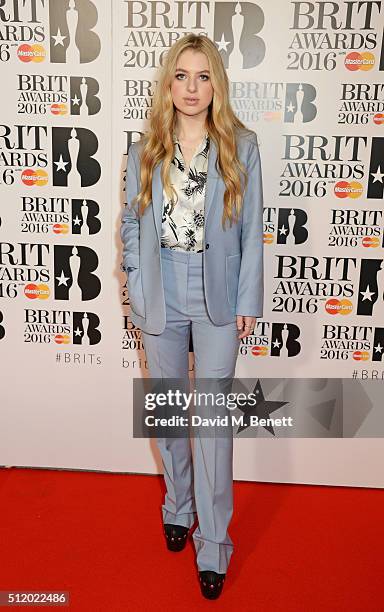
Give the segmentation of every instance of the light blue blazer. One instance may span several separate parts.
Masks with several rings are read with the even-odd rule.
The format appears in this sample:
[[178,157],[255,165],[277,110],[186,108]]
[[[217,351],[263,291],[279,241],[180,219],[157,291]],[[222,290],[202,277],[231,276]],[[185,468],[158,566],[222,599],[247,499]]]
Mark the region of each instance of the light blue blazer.
[[[225,232],[222,228],[223,203],[225,184],[216,168],[217,148],[211,138],[209,150],[206,189],[203,264],[204,287],[209,317],[215,325],[226,325],[236,320],[236,314],[257,317],[263,317],[263,194],[260,156],[255,131],[241,129],[237,138],[238,156],[248,169],[249,177],[241,214],[238,223],[233,222],[231,229],[227,220]],[[132,322],[146,333],[159,334],[165,329],[166,316],[160,252],[163,197],[163,187],[160,174],[162,162],[154,168],[152,186],[152,201],[140,218],[136,216],[137,205],[132,209],[132,200],[139,192],[140,171],[139,152],[140,142],[131,145],[128,153],[126,179],[126,204],[122,214],[121,235],[123,246],[123,268],[127,274],[127,285],[130,301]]]

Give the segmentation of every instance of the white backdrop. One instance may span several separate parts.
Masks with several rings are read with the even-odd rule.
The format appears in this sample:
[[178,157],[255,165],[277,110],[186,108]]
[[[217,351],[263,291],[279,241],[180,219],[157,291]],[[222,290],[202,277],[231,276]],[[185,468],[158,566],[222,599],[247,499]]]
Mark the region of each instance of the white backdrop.
[[[124,200],[123,181],[127,150],[146,128],[157,71],[163,55],[175,39],[191,31],[216,40],[230,77],[232,105],[242,121],[258,133],[264,180],[265,230],[265,309],[254,335],[241,343],[236,377],[322,378],[330,390],[343,378],[366,380],[383,378],[381,341],[384,346],[382,263],[383,259],[384,94],[383,85],[383,3],[369,2],[359,8],[345,2],[212,2],[191,4],[85,0],[8,2],[0,10],[0,56],[2,80],[0,143],[0,245],[0,346],[2,381],[0,464],[8,465],[155,473],[162,471],[155,442],[132,438],[132,378],[148,375],[139,331],[129,320],[129,299],[121,271],[120,216]],[[375,426],[376,405],[366,412],[357,398],[343,407],[343,421],[351,427],[336,428],[336,413],[328,419],[305,420],[299,438],[280,438],[263,431],[264,437],[235,439],[235,479],[384,487],[382,465],[384,445]]]

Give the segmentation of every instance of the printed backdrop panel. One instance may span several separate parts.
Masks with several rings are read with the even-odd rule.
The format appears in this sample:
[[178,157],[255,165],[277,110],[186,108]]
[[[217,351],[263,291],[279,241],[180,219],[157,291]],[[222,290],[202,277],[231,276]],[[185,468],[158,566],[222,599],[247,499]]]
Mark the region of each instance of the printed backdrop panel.
[[[241,120],[258,134],[264,181],[265,307],[253,334],[241,342],[235,376],[265,379],[280,376],[294,386],[296,379],[314,378],[313,397],[300,427],[309,438],[292,439],[266,430],[267,439],[236,436],[234,477],[240,479],[384,487],[380,466],[384,445],[365,394],[348,397],[339,411],[335,408],[343,379],[383,380],[384,328],[383,198],[384,188],[384,87],[383,2],[241,2],[163,3],[161,11],[151,2],[84,0],[4,0],[0,9],[0,59],[5,90],[1,98],[0,153],[0,341],[4,398],[1,411],[1,464],[154,473],[162,471],[155,441],[132,438],[132,380],[149,376],[139,329],[130,320],[129,297],[121,269],[120,217],[124,204],[124,176],[128,148],[147,128],[158,70],[171,43],[190,31],[215,40],[229,75],[232,106]],[[290,413],[289,405],[276,410],[272,416]],[[193,374],[193,352],[189,371]]]

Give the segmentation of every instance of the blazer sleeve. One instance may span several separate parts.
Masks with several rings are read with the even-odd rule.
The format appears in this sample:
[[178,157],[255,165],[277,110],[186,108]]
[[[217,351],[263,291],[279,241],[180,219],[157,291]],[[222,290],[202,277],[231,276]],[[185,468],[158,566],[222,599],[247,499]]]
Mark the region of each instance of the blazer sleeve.
[[242,254],[240,268],[236,311],[237,315],[263,317],[264,282],[263,233],[263,192],[261,162],[257,140],[257,136],[254,132],[251,139],[247,163],[248,177],[248,182],[243,201],[243,214],[241,238],[241,250]]
[[134,145],[131,145],[128,152],[125,185],[125,206],[121,218],[121,225],[120,232],[123,245],[123,260],[121,265],[121,269],[126,272],[139,267],[139,220],[137,214],[138,205],[132,206],[132,201],[139,191],[139,162]]

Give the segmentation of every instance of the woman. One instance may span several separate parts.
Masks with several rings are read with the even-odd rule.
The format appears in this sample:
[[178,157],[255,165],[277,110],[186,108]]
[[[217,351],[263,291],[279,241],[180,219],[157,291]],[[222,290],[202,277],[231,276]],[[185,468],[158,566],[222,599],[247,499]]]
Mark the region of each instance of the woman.
[[[188,377],[189,338],[192,333],[196,378],[233,378],[240,341],[254,331],[257,317],[261,317],[263,309],[263,249],[262,226],[263,201],[261,167],[256,135],[237,118],[230,106],[228,78],[216,45],[208,37],[189,34],[176,42],[167,53],[154,96],[149,130],[140,141],[131,145],[128,155],[126,179],[126,205],[122,216],[123,268],[126,272],[132,322],[141,329],[150,377],[163,379]],[[202,594],[212,600],[220,595],[234,546],[227,530],[233,511],[233,435],[226,437],[195,437],[193,462],[189,437],[157,439],[162,458],[167,491],[162,509],[164,531],[169,550],[179,551],[184,548],[188,533],[197,517],[198,525],[193,535]]]

